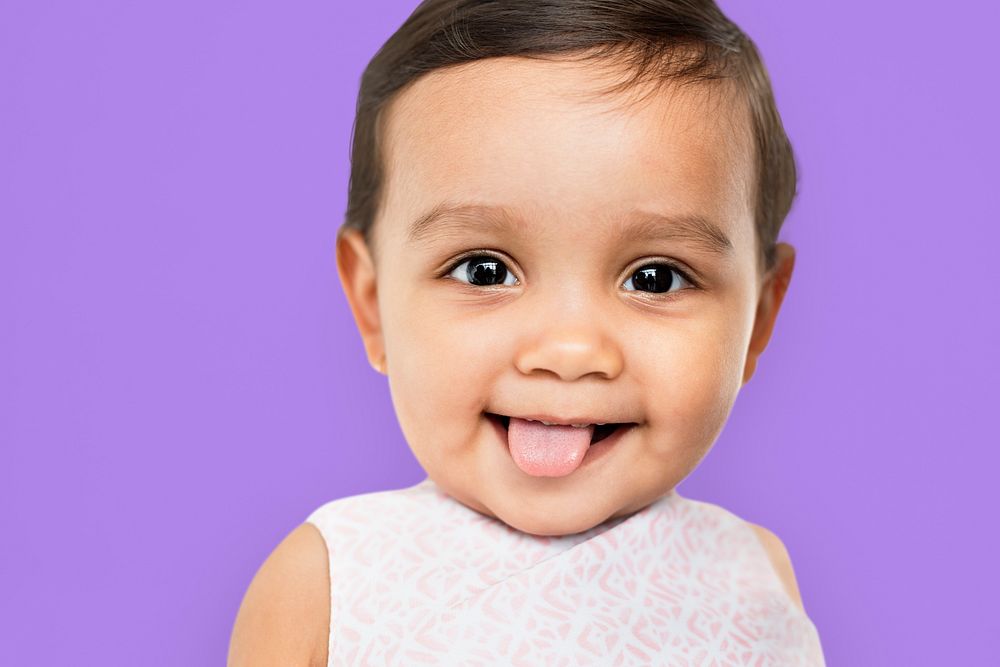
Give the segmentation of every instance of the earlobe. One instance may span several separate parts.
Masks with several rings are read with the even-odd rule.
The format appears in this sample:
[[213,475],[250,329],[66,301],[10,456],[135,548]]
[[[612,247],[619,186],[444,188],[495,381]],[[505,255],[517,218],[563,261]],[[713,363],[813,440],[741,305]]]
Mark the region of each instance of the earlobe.
[[790,283],[795,261],[795,248],[787,243],[776,243],[776,261],[766,277],[760,294],[745,364],[742,382],[744,384],[750,379],[755,371],[758,358],[769,342],[779,310]]
[[336,258],[339,277],[358,329],[361,335],[369,362],[377,371],[385,373],[385,354],[382,330],[378,307],[375,265],[367,244],[361,232],[357,229],[344,227],[338,233],[336,245]]

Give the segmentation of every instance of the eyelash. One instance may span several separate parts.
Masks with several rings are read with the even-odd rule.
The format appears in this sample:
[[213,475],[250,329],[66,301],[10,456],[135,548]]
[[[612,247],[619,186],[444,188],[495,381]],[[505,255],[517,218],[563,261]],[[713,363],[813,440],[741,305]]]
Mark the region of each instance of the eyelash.
[[[670,260],[656,258],[649,260],[637,265],[630,275],[629,280],[641,268],[652,265],[659,265],[664,266],[680,276],[683,280],[689,284],[691,288],[684,288],[667,292],[645,292],[638,290],[634,291],[662,299],[670,299],[675,297],[686,289],[701,289],[700,283],[692,278],[689,272]],[[440,277],[448,279],[453,271],[468,260],[481,257],[490,257],[506,265],[507,264],[503,257],[492,251],[484,250],[477,250],[463,254],[450,263],[447,269],[443,271]],[[502,285],[480,286],[457,281],[469,288],[480,290],[492,287],[503,287]]]

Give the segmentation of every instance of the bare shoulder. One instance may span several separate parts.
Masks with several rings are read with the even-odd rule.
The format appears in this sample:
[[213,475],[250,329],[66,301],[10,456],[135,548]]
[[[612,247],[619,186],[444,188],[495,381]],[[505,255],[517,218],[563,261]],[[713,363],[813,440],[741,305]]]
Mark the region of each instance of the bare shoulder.
[[325,542],[318,529],[310,523],[303,523],[297,527],[278,544],[255,574],[244,596],[232,630],[227,663],[228,667],[258,667],[284,665],[304,667],[324,667],[327,663],[327,646],[330,617],[330,596],[328,554]]
[[748,522],[754,530],[769,556],[773,566],[792,600],[799,608],[804,610],[803,604],[789,554],[784,544],[777,535],[765,527]]

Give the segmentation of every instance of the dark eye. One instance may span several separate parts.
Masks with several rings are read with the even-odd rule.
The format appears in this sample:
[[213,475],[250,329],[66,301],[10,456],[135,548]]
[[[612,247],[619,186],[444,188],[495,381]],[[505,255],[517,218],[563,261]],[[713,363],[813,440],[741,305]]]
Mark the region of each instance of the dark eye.
[[683,283],[691,284],[683,273],[669,265],[662,263],[651,263],[638,268],[624,284],[628,285],[631,281],[636,290],[660,293],[671,291],[671,287],[677,286]]
[[[449,275],[462,282],[466,282],[474,286],[509,285],[516,285],[516,279],[507,269],[506,265],[498,258],[486,255],[479,255],[470,257],[455,265]],[[511,282],[504,282],[509,278]]]

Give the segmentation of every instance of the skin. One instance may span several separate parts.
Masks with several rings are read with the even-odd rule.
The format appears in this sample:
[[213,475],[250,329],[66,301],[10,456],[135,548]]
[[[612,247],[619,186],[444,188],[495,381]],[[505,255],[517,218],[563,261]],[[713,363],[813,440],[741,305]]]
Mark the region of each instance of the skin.
[[[617,80],[612,70],[568,61],[497,58],[431,72],[397,95],[385,116],[386,184],[370,247],[356,230],[343,228],[337,239],[338,271],[371,365],[388,378],[393,405],[406,440],[431,480],[466,506],[531,534],[560,535],[586,530],[610,518],[633,513],[669,492],[699,464],[721,432],[741,387],[749,380],[769,339],[794,266],[794,247],[779,242],[776,263],[768,272],[759,267],[752,216],[752,167],[746,108],[705,84],[656,91],[641,103],[621,95],[608,98],[588,94]],[[313,526],[304,523],[282,541],[256,575],[239,610],[230,650],[230,665],[325,664],[330,605],[326,547]],[[598,459],[564,477],[534,477],[519,470],[486,412],[510,415],[593,416],[604,422],[637,422],[637,426]],[[634,209],[663,214],[699,214],[714,221],[733,242],[725,256],[708,253],[686,240],[612,239],[612,232]],[[522,223],[488,232],[471,217],[463,229],[415,243],[407,237],[408,224],[444,200],[506,205]],[[461,254],[490,248],[508,269],[507,285],[476,286],[463,281],[468,263],[451,272]],[[655,261],[678,263],[694,283],[676,277],[669,294],[640,291],[629,277]],[[751,523],[793,603],[802,605],[787,550],[775,534]]]
[[[338,267],[371,364],[386,373],[397,417],[411,449],[434,483],[467,506],[528,533],[553,536],[586,530],[609,518],[635,512],[671,490],[698,465],[720,433],[741,386],[749,380],[768,339],[794,264],[794,248],[780,243],[776,270],[763,276],[758,266],[751,206],[751,157],[744,109],[711,88],[688,86],[651,95],[640,105],[583,93],[616,81],[614,73],[570,61],[499,58],[430,73],[396,97],[386,118],[387,188],[374,230],[374,254],[357,232],[345,229],[338,240]],[[530,476],[519,470],[485,412],[513,415],[593,416],[602,422],[638,422],[599,463],[558,478]],[[686,241],[610,240],[615,224],[635,209],[666,214],[698,213],[717,222],[733,242],[729,256],[715,256]],[[482,230],[473,218],[461,233],[417,243],[407,237],[409,223],[445,199],[502,204],[514,209],[525,224],[497,232]],[[443,274],[463,251],[495,249],[519,284],[483,287]],[[684,262],[700,285],[697,289],[678,282],[668,295],[622,287],[646,258]]]

